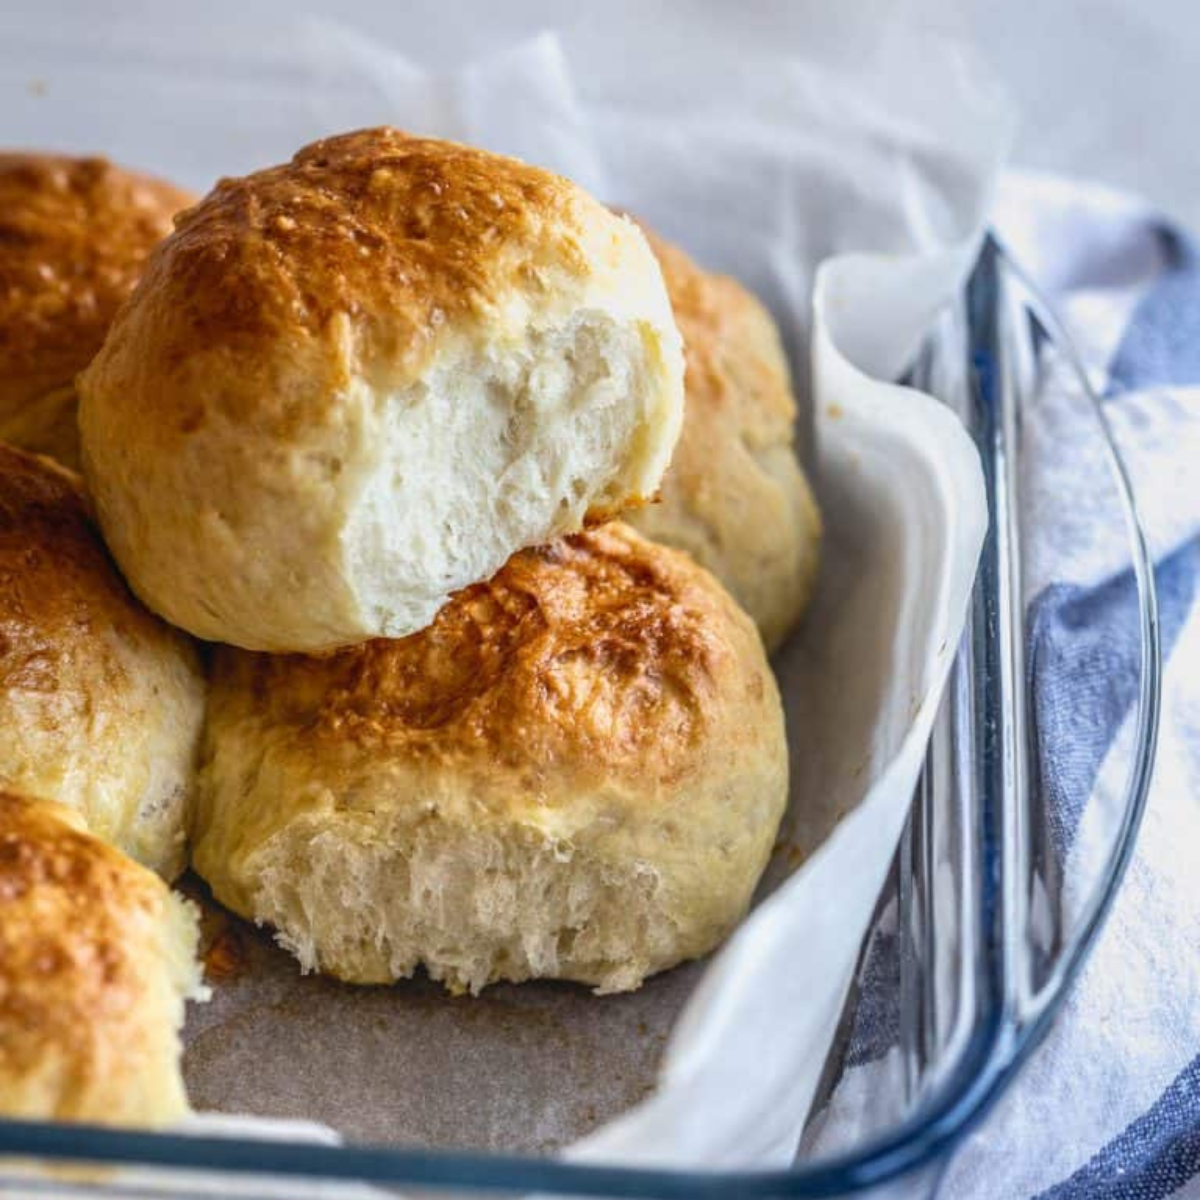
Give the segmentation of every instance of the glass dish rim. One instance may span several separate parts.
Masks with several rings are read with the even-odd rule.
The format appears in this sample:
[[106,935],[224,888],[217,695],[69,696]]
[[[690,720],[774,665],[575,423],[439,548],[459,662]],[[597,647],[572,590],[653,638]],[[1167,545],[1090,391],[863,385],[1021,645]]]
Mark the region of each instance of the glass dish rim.
[[1026,302],[1062,352],[1097,417],[1124,512],[1139,601],[1141,660],[1135,750],[1127,783],[1124,815],[1104,877],[1060,961],[1047,1000],[1023,1023],[991,990],[956,1065],[911,1115],[852,1151],[785,1169],[711,1171],[572,1163],[554,1158],[447,1150],[302,1143],[116,1129],[76,1124],[0,1119],[0,1170],[5,1158],[106,1163],[184,1171],[228,1172],[233,1189],[238,1176],[270,1176],[327,1181],[617,1197],[810,1197],[840,1195],[875,1186],[925,1166],[949,1149],[986,1114],[1018,1069],[1043,1038],[1088,955],[1119,886],[1135,842],[1152,775],[1160,705],[1160,648],[1153,568],[1130,484],[1100,403],[1060,321],[1000,243],[986,234],[967,291],[994,309],[1006,280],[1016,280]]

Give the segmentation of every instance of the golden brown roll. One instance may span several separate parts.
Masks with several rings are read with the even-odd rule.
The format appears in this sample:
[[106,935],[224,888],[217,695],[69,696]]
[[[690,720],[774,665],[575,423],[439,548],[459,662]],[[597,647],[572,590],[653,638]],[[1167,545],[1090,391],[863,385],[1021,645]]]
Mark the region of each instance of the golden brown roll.
[[78,814],[53,804],[0,791],[0,1112],[3,1116],[144,1125],[167,1123],[188,1111],[179,1065],[184,999],[201,991],[196,960],[197,924],[195,911],[153,874],[86,832]]
[[74,474],[47,460],[0,445],[0,788],[46,797],[80,812],[91,831],[170,879],[184,867],[186,812],[193,791],[205,687],[198,656],[188,637],[162,623],[131,595],[108,556]]
[[221,647],[216,652],[192,861],[225,905],[271,926],[304,966],[360,983],[392,981],[422,965],[452,990],[477,990],[492,981],[550,977],[584,982],[605,993],[636,988],[648,975],[711,950],[743,915],[770,851],[787,796],[787,758],[780,700],[755,627],[716,581],[689,559],[616,523],[516,555],[494,579],[458,594],[427,630],[400,641],[377,641],[322,657],[266,656]]
[[683,420],[682,353],[659,268],[640,231],[567,181],[509,158],[377,128],[317,142],[281,166],[220,184],[155,251],[143,279],[81,383],[80,422],[85,469],[108,543],[132,586],[153,609],[199,636],[255,649],[314,651],[424,628],[453,591],[494,574],[513,552],[652,496],[660,482]]
[[79,466],[74,379],[99,349],[117,308],[131,291],[151,247],[169,232],[173,214],[191,202],[190,195],[162,181],[122,169],[102,159],[0,152],[0,440],[52,456],[72,466]]
[[716,575],[757,623],[769,651],[775,649],[803,614],[813,591],[820,553],[821,519],[811,490],[796,457],[792,436],[797,407],[776,325],[761,303],[732,278],[704,271],[678,248],[648,233],[663,270],[676,319],[685,342],[686,404],[683,431],[658,501],[630,515],[629,520],[647,536],[683,550]]

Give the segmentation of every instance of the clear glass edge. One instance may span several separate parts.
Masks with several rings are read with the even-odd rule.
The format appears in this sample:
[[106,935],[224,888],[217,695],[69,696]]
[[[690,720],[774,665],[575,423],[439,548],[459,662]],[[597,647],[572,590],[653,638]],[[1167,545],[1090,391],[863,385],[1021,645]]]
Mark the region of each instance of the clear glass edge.
[[[1035,1004],[1022,1012],[1015,1007],[1008,987],[1011,964],[1003,963],[995,921],[1004,915],[985,905],[982,943],[992,945],[991,972],[971,1035],[954,1069],[909,1117],[853,1152],[784,1170],[704,1172],[572,1164],[553,1159],[421,1149],[317,1145],[120,1130],[91,1126],[0,1120],[0,1158],[117,1164],[222,1173],[490,1191],[532,1191],[609,1197],[810,1197],[842,1195],[871,1188],[919,1168],[944,1154],[983,1117],[1016,1071],[1043,1038],[1096,938],[1131,856],[1150,786],[1159,717],[1161,661],[1153,570],[1129,481],[1100,403],[1060,321],[999,243],[988,235],[967,290],[972,355],[993,353],[996,317],[1004,290],[1015,279],[1072,367],[1097,416],[1126,517],[1140,609],[1141,669],[1134,756],[1126,791],[1126,806],[1107,869]],[[975,603],[994,618],[997,594],[981,569]]]

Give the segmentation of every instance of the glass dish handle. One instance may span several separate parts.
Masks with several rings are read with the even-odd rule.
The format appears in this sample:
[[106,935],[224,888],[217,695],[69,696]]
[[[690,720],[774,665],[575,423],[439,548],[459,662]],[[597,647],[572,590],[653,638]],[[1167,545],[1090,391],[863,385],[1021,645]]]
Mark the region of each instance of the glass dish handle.
[[[972,326],[972,357],[977,369],[995,355],[995,394],[981,396],[990,414],[989,436],[981,441],[985,470],[994,473],[995,568],[1000,615],[998,645],[1001,698],[1002,871],[1001,935],[1007,1005],[1021,1036],[1023,1058],[1044,1033],[1094,943],[1132,855],[1149,790],[1159,723],[1161,655],[1154,573],[1127,471],[1113,438],[1102,403],[1067,330],[1018,265],[990,236],[983,247],[975,286],[995,293],[978,306]],[[1056,934],[1053,954],[1040,964],[1033,948],[1044,939],[1045,914],[1035,912],[1034,897],[1045,882],[1040,877],[1045,821],[1029,778],[1033,757],[1029,728],[1030,687],[1027,678],[1018,469],[1022,416],[1045,381],[1041,354],[1052,346],[1057,365],[1093,413],[1102,433],[1113,483],[1125,524],[1137,597],[1139,676],[1133,717],[1134,739],[1106,860]]]

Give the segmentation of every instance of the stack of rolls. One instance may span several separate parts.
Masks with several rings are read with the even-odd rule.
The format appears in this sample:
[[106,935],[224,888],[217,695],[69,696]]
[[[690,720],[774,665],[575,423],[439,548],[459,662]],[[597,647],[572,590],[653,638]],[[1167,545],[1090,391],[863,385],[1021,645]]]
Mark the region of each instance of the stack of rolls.
[[[787,801],[787,750],[779,695],[765,654],[799,618],[811,592],[821,525],[790,443],[794,401],[771,318],[736,283],[707,273],[564,179],[508,158],[383,127],[322,140],[280,166],[217,184],[135,268],[140,277],[74,388],[85,493],[70,472],[17,450],[0,450],[0,553],[26,559],[5,577],[4,673],[0,689],[0,940],[52,925],[67,958],[125,928],[130,986],[117,998],[175,1036],[194,946],[194,920],[148,867],[170,880],[187,859],[226,907],[271,929],[303,966],[354,983],[389,983],[422,968],[457,993],[502,980],[568,979],[611,993],[715,947],[746,912]],[[11,1007],[0,968],[0,1111],[96,1116],[67,1093],[86,1088],[80,1050],[19,990]],[[108,872],[138,875],[120,897],[145,919],[68,924],[63,882]],[[183,1102],[175,1086],[130,1089],[145,1100],[110,1119],[170,1120]],[[45,1081],[11,1051],[19,1021],[48,1030]],[[97,979],[65,970],[57,977],[83,1007]],[[87,1052],[99,1063],[120,1031],[95,1022]],[[199,659],[191,636],[209,643],[206,710]],[[47,899],[5,908],[37,885]],[[141,1056],[161,1066],[168,1037]]]
[[185,1108],[178,1060],[184,996],[198,994],[196,913],[167,886],[182,871],[205,699],[205,678],[192,640],[145,609],[129,591],[106,551],[76,475],[45,458],[0,445],[0,1114],[141,1123],[174,1118]]

